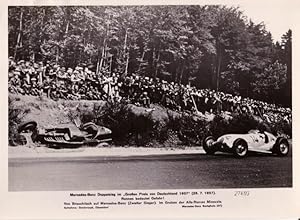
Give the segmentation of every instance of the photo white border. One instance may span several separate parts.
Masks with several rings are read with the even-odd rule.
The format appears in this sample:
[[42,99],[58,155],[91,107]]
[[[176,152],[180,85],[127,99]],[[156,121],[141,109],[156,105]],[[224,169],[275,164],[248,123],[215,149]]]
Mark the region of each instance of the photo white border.
[[[118,219],[178,219],[219,218],[265,218],[269,219],[290,218],[295,218],[300,217],[300,162],[300,151],[297,145],[300,144],[300,128],[299,130],[300,121],[299,100],[298,100],[300,77],[298,73],[300,69],[297,61],[300,57],[299,30],[300,12],[300,2],[291,0],[264,0],[263,2],[258,0],[252,0],[250,4],[254,4],[258,7],[266,7],[267,11],[269,7],[282,6],[282,15],[275,14],[274,16],[280,16],[288,22],[292,24],[293,54],[292,80],[293,102],[293,188],[288,188],[242,189],[243,191],[247,190],[251,192],[251,196],[247,198],[233,199],[233,193],[238,189],[212,189],[218,193],[219,199],[224,201],[225,207],[221,209],[202,209],[170,208],[166,206],[162,208],[144,208],[140,207],[134,208],[113,208],[106,210],[95,210],[97,211],[83,210],[67,211],[62,208],[62,205],[65,200],[69,200],[69,191],[19,192],[8,192],[8,129],[8,123],[7,118],[8,112],[7,103],[8,91],[7,93],[8,45],[8,6],[19,5],[125,5],[150,5],[162,5],[169,4],[173,5],[194,4],[204,5],[211,4],[238,5],[243,3],[247,0],[196,0],[183,1],[175,0],[161,1],[155,0],[150,2],[142,0],[127,1],[115,0],[106,1],[86,0],[44,1],[15,0],[11,1],[5,0],[0,2],[0,17],[1,39],[0,44],[1,52],[0,57],[1,85],[0,89],[1,95],[0,102],[1,106],[0,111],[1,115],[0,119],[1,129],[0,171],[1,175],[0,190],[0,219],[109,219],[113,218]],[[171,190],[160,190],[163,191],[173,191]]]

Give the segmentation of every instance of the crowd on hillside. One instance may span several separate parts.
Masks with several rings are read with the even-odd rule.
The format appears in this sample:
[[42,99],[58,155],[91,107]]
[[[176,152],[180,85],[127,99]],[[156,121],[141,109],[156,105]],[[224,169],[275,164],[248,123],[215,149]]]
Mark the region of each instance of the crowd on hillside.
[[158,103],[170,109],[181,111],[211,112],[218,113],[224,111],[233,112],[235,111],[248,112],[255,115],[263,116],[270,121],[276,121],[282,118],[291,122],[291,109],[280,107],[274,104],[269,104],[265,102],[252,99],[207,89],[198,89],[189,85],[185,85],[167,81],[156,78],[141,76],[134,74],[125,74],[105,72],[97,74],[84,64],[76,66],[74,69],[62,67],[58,65],[49,62],[45,63],[41,62],[35,63],[28,61],[21,60],[16,63],[10,56],[9,61],[9,75],[8,80],[10,93],[37,96],[44,95],[55,100],[59,99],[86,100],[109,100],[118,102],[123,99],[131,103],[149,108],[152,103]]

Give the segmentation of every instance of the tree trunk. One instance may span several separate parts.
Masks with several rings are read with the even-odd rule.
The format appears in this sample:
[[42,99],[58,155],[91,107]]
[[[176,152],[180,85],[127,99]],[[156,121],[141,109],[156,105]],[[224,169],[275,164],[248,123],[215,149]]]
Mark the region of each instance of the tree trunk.
[[84,49],[86,46],[86,41],[85,37],[84,32],[82,32],[81,37],[83,39],[83,43],[84,47],[82,51],[82,49],[80,49],[79,54],[79,62],[82,63],[83,63],[84,60],[85,62]]
[[[178,72],[179,74],[179,69],[180,65],[177,65],[176,69],[175,67],[175,79],[174,80],[177,84],[178,80],[178,74],[179,76]],[[175,61],[175,63],[176,63],[176,62]]]
[[152,52],[151,67],[151,74],[154,78],[155,69],[154,66],[155,68],[155,50],[153,47]]
[[59,58],[59,47],[57,45],[56,56],[56,64],[58,64]]
[[105,53],[106,41],[106,39],[104,39],[104,44],[102,48],[101,58],[100,60],[99,69],[99,73],[101,70],[103,65]]
[[125,77],[128,73],[129,59],[129,52],[126,59],[125,72]]
[[125,34],[124,45],[123,50],[124,58],[126,58],[125,67],[125,77],[128,73],[129,59],[129,52],[127,47],[128,35],[128,28],[126,28]]
[[145,54],[145,50],[144,48],[142,55],[139,65],[138,70],[138,72],[140,72],[141,66],[143,62]]
[[67,35],[68,34],[69,26],[69,21],[67,21],[66,29],[65,30],[65,34]]
[[[108,21],[105,35],[104,41],[103,39],[103,44],[101,58],[99,66],[99,70],[100,72],[104,64],[104,60],[106,52],[106,46],[107,48],[106,42],[108,37],[109,27],[110,29],[109,23]],[[108,20],[110,20],[110,15],[109,18]]]
[[214,80],[216,81],[215,83],[215,87],[216,91],[219,91],[219,81],[221,69],[221,65],[222,55],[221,46],[218,38],[216,41],[216,55],[215,66],[214,71],[215,69],[215,73],[214,76],[215,74]]
[[155,77],[157,77],[158,71],[158,67],[159,65],[158,64],[160,60],[160,52],[158,52],[158,56],[156,60],[155,74]]
[[97,62],[96,71],[96,75],[100,74],[99,73],[100,62],[99,55],[99,49],[98,47],[97,54]]
[[126,54],[127,44],[128,32],[128,28],[126,28],[125,35],[124,46],[123,51],[124,49],[124,54]]
[[215,82],[216,66],[215,64],[216,60],[216,56],[212,56],[211,61],[210,68],[211,66],[210,73],[209,84],[209,88],[212,89],[215,87]]
[[112,72],[112,68],[113,56],[111,56],[110,59],[110,66],[109,69],[111,75]]
[[96,71],[96,75],[98,75],[99,67],[99,56],[97,59]]
[[216,91],[219,91],[220,76],[221,64],[221,55],[219,54],[217,67],[216,80]]
[[184,69],[184,63],[185,63],[183,60],[180,74],[179,80],[179,84],[183,83],[182,82],[182,80]]
[[[66,11],[67,15],[66,17],[67,23],[64,36],[63,35],[64,39],[63,37],[64,41],[64,44],[62,48],[66,48],[66,40],[69,29],[69,20],[70,12],[69,14],[69,9],[68,7],[66,8],[67,12]],[[58,49],[58,45],[57,47],[56,62],[58,62],[58,51],[59,53]],[[74,56],[73,57],[74,59]]]
[[14,59],[16,59],[17,52],[19,45],[21,48],[22,44],[21,40],[22,26],[23,14],[23,10],[21,7],[20,12],[20,18],[19,27],[19,31],[17,39],[16,47],[15,48]]
[[32,58],[32,62],[35,63],[35,52],[33,50]]
[[[87,42],[89,43],[91,40],[91,31],[90,28],[88,34],[88,38]],[[89,63],[92,63],[92,54],[90,54],[89,59]],[[97,51],[98,53],[98,50]]]
[[46,10],[47,9],[43,8],[43,12],[42,15],[43,13],[42,20],[42,26],[43,28],[44,21],[46,14]]
[[[45,39],[43,39],[44,28],[43,28],[44,26],[46,13],[46,9],[44,7],[42,11],[42,17],[41,21],[42,19],[41,28],[42,26],[41,31],[39,35],[39,47],[40,49],[43,41],[45,42]],[[39,54],[40,54],[41,50],[39,50],[35,51]]]

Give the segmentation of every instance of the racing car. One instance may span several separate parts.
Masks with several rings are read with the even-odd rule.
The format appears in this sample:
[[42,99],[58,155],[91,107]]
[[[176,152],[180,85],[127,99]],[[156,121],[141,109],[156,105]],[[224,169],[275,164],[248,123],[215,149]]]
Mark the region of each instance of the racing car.
[[[44,128],[38,128],[38,125],[36,121],[30,121],[22,124],[18,127],[18,132],[26,138],[27,142],[38,142],[42,144],[46,144],[53,147],[78,147],[82,145],[96,145],[100,143],[112,141],[112,134],[111,130],[105,127],[96,125],[95,123],[91,122],[86,123],[76,127],[76,124],[61,124],[54,127]],[[27,140],[30,138],[32,140]]]
[[227,134],[220,137],[216,140],[211,136],[204,139],[203,144],[203,149],[207,154],[212,155],[218,151],[232,153],[237,157],[242,158],[246,156],[249,151],[252,151],[266,153],[271,153],[275,154],[279,156],[287,156],[290,148],[289,143],[287,139],[283,137],[276,137],[272,134],[266,131],[262,132],[258,130],[251,130],[246,134]]

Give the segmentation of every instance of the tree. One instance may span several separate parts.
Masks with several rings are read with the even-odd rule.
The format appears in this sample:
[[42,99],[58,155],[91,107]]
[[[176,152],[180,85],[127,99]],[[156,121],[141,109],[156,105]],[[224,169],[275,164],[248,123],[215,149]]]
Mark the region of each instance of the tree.
[[284,90],[284,94],[281,101],[284,104],[290,107],[291,107],[292,103],[292,57],[292,31],[289,29],[286,34],[285,33],[282,37],[281,47],[283,51],[280,61],[287,66],[286,77],[287,78]]
[[287,66],[276,61],[276,62],[266,67],[262,73],[257,75],[257,76],[254,87],[254,91],[258,93],[259,97],[260,97],[267,101],[271,101],[273,103],[277,103],[281,101],[283,89],[285,84],[287,80]]
[[14,56],[16,60],[48,61],[72,68],[83,63],[92,64],[92,69],[98,73],[107,71],[108,73],[117,72],[125,75],[133,73],[145,76],[157,77],[185,84],[190,83],[202,88],[208,88],[258,98],[267,91],[269,94],[268,99],[274,99],[274,95],[265,85],[272,71],[280,75],[272,80],[281,79],[282,68],[277,65],[286,66],[286,83],[280,86],[280,97],[277,101],[287,105],[291,105],[291,29],[284,35],[281,42],[273,43],[271,34],[267,31],[263,23],[256,24],[247,18],[239,8],[219,5],[199,6],[191,5],[160,6],[53,6],[23,7],[19,6],[9,7],[9,19],[8,23],[9,41],[9,55]]

